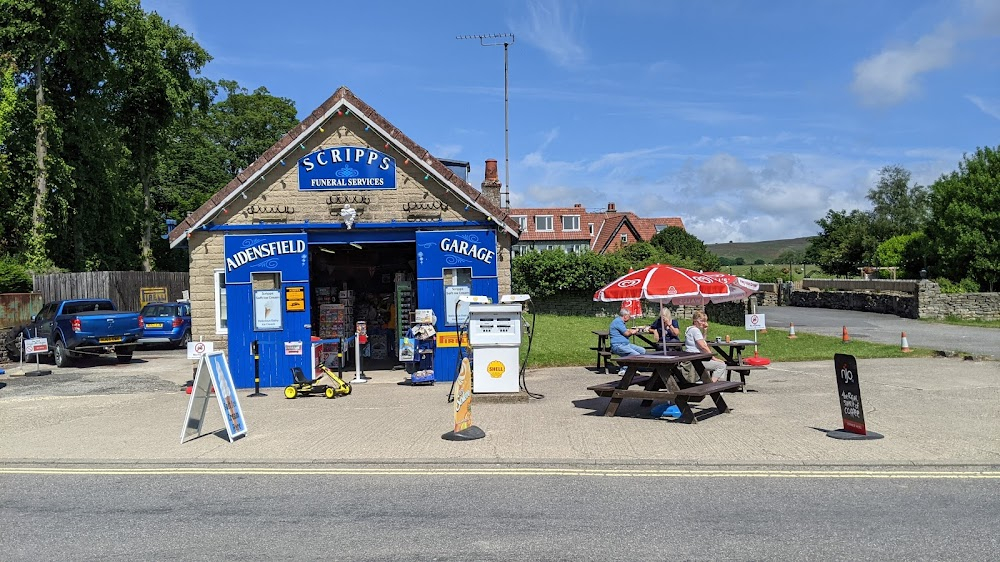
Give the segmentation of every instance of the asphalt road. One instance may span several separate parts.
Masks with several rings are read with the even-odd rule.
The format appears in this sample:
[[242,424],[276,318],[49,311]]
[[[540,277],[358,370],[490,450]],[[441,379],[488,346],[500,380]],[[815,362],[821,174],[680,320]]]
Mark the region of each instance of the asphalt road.
[[445,474],[427,474],[425,469],[400,467],[401,473],[336,474],[337,466],[325,474],[262,475],[237,468],[219,469],[219,474],[0,474],[0,550],[5,560],[561,560],[765,560],[1000,560],[1000,541],[994,527],[1000,508],[1000,472],[985,480],[973,474],[958,476],[939,466],[931,478],[893,477],[891,472],[875,477],[845,477],[845,468],[830,469],[830,476],[789,477],[766,471],[753,476],[711,475],[696,477],[675,474],[577,475],[568,466],[561,475],[454,469]]
[[901,318],[893,315],[819,308],[760,306],[756,312],[765,314],[766,326],[787,331],[790,323],[794,323],[795,331],[841,338],[843,327],[847,327],[850,338],[892,345],[900,345],[902,332],[906,333],[909,346],[970,355],[978,357],[1000,357],[1000,329],[957,326],[920,320]]

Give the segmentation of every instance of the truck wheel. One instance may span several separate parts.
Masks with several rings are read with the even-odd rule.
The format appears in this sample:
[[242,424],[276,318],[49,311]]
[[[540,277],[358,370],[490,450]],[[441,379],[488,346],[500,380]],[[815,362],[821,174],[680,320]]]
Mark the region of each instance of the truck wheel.
[[118,363],[124,364],[129,363],[132,359],[135,347],[133,344],[129,346],[120,346],[115,348],[115,352]]
[[54,345],[53,357],[55,366],[61,368],[70,366],[71,362],[70,353],[65,347],[64,343],[60,340],[57,340]]
[[21,330],[15,327],[10,329],[5,335],[3,339],[3,346],[6,350],[8,359],[11,361],[18,361],[21,359],[22,349],[19,343],[19,335],[21,334]]

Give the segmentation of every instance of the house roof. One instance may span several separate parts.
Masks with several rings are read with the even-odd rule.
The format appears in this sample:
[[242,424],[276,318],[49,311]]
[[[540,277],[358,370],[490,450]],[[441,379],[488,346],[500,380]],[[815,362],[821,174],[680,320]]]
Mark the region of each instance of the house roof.
[[443,185],[472,206],[489,217],[515,238],[519,235],[518,223],[502,209],[449,169],[446,165],[400,131],[386,119],[347,88],[342,86],[331,96],[295,127],[283,136],[262,155],[237,175],[224,187],[169,232],[168,239],[172,248],[180,244],[191,231],[207,223],[235,198],[252,185],[262,174],[276,166],[281,165],[280,161],[339,111],[348,110],[363,123],[375,129],[401,152],[426,167],[426,172],[435,176]]
[[[598,211],[589,211],[579,204],[569,207],[533,207],[511,208],[510,215],[515,217],[522,216],[527,217],[527,228],[521,232],[519,242],[526,243],[542,241],[588,241],[593,251],[600,253],[607,251],[614,246],[619,234],[624,230],[630,233],[636,241],[649,241],[661,228],[672,226],[685,228],[681,217],[663,217],[643,218],[630,211],[616,211],[613,203],[606,208]],[[536,231],[534,217],[552,215],[553,231]],[[580,230],[563,230],[561,216],[579,215]],[[589,224],[594,224],[594,235],[589,234]]]

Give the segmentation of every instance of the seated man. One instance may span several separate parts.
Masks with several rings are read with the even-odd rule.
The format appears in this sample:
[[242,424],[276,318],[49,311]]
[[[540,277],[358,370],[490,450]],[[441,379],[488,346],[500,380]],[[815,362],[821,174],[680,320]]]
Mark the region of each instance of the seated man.
[[[692,325],[688,327],[685,333],[685,342],[684,351],[696,353],[713,353],[712,349],[707,345],[704,334],[707,332],[708,324],[707,315],[701,311],[697,311],[692,316]],[[711,360],[703,362],[704,367],[712,372],[712,383],[720,380],[725,376],[726,370],[726,364],[714,356]]]
[[679,325],[677,320],[673,319],[670,309],[662,308],[660,312],[660,316],[649,326],[648,331],[652,333],[658,343],[675,342],[680,341],[679,336]]
[[[619,356],[641,355],[646,353],[643,347],[631,343],[629,339],[632,335],[645,330],[645,328],[627,328],[626,323],[631,319],[631,315],[628,309],[622,308],[617,315],[611,322],[609,328],[609,339],[611,352]],[[623,375],[626,371],[626,367],[622,366],[618,374]]]

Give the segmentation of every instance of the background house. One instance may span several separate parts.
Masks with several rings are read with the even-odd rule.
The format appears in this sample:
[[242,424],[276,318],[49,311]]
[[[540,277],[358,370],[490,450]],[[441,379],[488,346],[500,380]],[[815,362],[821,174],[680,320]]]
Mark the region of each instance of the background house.
[[610,202],[605,210],[589,211],[579,203],[567,208],[512,208],[509,215],[520,224],[521,234],[511,253],[516,256],[531,251],[539,251],[547,249],[562,249],[568,252],[581,252],[588,249],[597,253],[610,253],[625,245],[639,241],[648,241],[659,231],[669,226],[685,227],[680,217],[665,217],[643,218],[630,211],[616,211],[615,203]]

